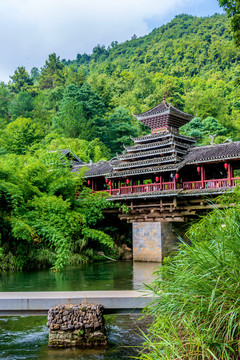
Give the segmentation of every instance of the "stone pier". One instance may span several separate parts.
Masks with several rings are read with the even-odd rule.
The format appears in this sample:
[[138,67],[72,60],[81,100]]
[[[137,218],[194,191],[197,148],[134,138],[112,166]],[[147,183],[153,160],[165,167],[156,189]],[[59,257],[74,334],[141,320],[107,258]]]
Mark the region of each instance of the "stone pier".
[[49,339],[49,347],[103,347],[107,346],[107,338],[105,334],[103,312],[103,305],[83,304],[78,305],[59,305],[54,307],[49,310],[48,315]]
[[139,261],[162,262],[163,258],[178,249],[178,237],[177,224],[170,222],[133,222],[133,261]]

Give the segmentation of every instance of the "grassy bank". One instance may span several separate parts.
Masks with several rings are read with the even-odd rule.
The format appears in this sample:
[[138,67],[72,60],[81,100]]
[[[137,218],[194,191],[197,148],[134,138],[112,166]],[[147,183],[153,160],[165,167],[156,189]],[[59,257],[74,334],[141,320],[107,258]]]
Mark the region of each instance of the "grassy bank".
[[[153,314],[154,320],[145,343],[145,348],[140,359],[217,359],[230,360],[239,359],[240,353],[239,343],[240,332],[240,233],[239,229],[240,221],[240,211],[239,206],[240,192],[237,188],[234,193],[226,195],[218,200],[225,206],[222,210],[215,209],[190,228],[187,234],[192,244],[183,243],[178,254],[167,260],[162,268],[158,272],[158,278],[152,285],[151,289],[156,297],[154,304],[146,310],[148,314]],[[227,206],[234,203],[234,206]]]

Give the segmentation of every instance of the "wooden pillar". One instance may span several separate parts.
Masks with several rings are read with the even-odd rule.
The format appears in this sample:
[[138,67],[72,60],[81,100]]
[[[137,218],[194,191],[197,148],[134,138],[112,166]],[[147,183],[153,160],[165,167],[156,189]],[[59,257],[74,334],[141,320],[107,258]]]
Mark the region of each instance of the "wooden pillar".
[[175,191],[176,189],[176,180],[175,173],[173,179],[174,186],[173,187]]
[[96,190],[95,189],[94,184],[94,180],[92,180],[92,191]]
[[160,176],[160,188],[162,191],[162,184],[163,180],[162,182],[163,179],[161,174]]
[[112,195],[112,180],[110,180],[110,195]]
[[205,186],[204,179],[205,181],[205,170],[203,166],[201,166],[201,185],[203,189]]
[[228,185],[231,186],[232,186],[232,166],[229,162],[228,164]]
[[121,192],[121,181],[119,180],[118,182],[119,194],[120,196]]
[[132,177],[130,181],[131,181],[131,192],[133,192],[133,182]]

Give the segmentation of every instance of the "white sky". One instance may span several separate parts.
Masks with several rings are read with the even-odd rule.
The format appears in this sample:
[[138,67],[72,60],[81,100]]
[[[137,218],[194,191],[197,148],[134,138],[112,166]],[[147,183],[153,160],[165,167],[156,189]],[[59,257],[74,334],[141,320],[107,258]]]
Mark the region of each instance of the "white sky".
[[90,52],[98,44],[108,45],[113,41],[122,42],[131,38],[133,34],[140,36],[147,34],[154,28],[166,23],[178,14],[185,13],[202,16],[212,15],[216,12],[221,12],[217,0],[98,0],[0,0],[0,81],[7,82],[18,66],[25,66],[28,71],[34,66],[42,67],[49,54],[54,52],[62,58],[75,59],[78,53]]

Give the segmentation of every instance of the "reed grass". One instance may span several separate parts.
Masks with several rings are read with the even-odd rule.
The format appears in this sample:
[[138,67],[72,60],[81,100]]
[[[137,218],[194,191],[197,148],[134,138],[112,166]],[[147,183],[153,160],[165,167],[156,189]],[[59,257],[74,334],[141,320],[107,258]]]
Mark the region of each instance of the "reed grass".
[[166,260],[164,265],[157,272],[157,278],[149,287],[155,296],[155,301],[146,310],[147,314],[153,314],[154,321],[145,340],[145,345],[140,356],[141,360],[158,359],[178,359],[207,360],[211,359],[224,360],[235,360],[240,359],[240,228],[240,210],[238,205],[240,197],[239,188],[233,195],[228,195],[219,199],[223,203],[231,203],[229,196],[234,198],[235,205],[230,208],[216,209],[191,226],[187,234],[192,245],[182,242],[179,252],[173,257]]

